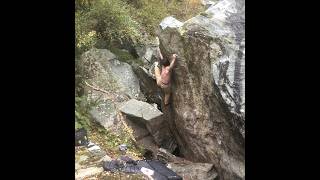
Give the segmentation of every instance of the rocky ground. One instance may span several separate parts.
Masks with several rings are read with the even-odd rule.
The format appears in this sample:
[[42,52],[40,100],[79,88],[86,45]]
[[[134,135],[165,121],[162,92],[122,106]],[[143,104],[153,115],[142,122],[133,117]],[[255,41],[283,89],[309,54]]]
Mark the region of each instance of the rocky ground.
[[[89,140],[101,148],[100,152],[94,152],[90,151],[87,147],[81,146],[75,147],[75,175],[76,179],[92,179],[90,180],[99,179],[128,179],[132,180],[137,179],[147,179],[147,177],[142,174],[126,174],[118,172],[119,173],[114,173],[103,171],[102,165],[104,161],[111,161],[112,159],[116,159],[120,156],[120,152],[117,147],[118,144],[128,141],[125,137],[125,135],[110,134],[106,134],[107,132],[101,129],[102,127],[97,124],[95,124],[88,135]],[[135,160],[142,159],[142,149],[138,149],[129,143],[129,147],[127,153],[128,156]]]
[[[82,180],[82,179],[95,180],[100,179],[98,180],[104,179],[108,180],[112,179],[117,180],[125,179],[130,180],[141,180],[148,179],[147,177],[142,174],[127,174],[119,172],[113,173],[105,171],[103,169],[102,165],[103,161],[109,161],[118,157],[117,156],[116,154],[107,154],[101,157],[98,157],[94,155],[90,152],[84,147],[82,148],[77,148],[75,151],[75,179]],[[105,151],[109,153],[109,150],[102,149]],[[135,157],[136,160],[139,157]]]

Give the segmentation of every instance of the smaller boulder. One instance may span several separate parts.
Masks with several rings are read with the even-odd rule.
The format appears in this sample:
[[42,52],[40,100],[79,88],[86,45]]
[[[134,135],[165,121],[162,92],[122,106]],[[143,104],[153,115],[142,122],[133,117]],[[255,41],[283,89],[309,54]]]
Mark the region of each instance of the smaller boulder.
[[168,27],[173,28],[177,28],[182,26],[183,24],[183,23],[171,16],[164,18],[160,24],[160,26],[163,30],[167,28]]
[[166,148],[170,148],[166,146],[173,144],[167,142],[173,142],[174,140],[167,123],[163,118],[163,113],[156,108],[152,105],[142,101],[134,100],[136,99],[132,99],[122,104],[122,106],[118,109],[124,114],[125,114],[128,119],[137,124],[139,124],[146,127],[149,132],[153,137],[156,143],[160,146]]
[[84,169],[80,169],[76,172],[75,177],[76,180],[80,180],[96,175],[102,172],[103,172],[103,168],[101,167],[91,167]]
[[130,99],[130,100],[126,102],[120,107],[120,111],[125,114],[133,117],[138,118],[145,124],[154,121],[162,121],[161,116],[164,114],[161,112],[153,106],[145,102],[136,100],[137,99]]
[[106,155],[101,159],[104,161],[111,161],[112,159],[110,156]]
[[170,163],[169,162],[168,167],[179,175],[183,177],[183,179],[194,179],[213,180],[218,179],[218,175],[214,168],[213,164],[203,163]]

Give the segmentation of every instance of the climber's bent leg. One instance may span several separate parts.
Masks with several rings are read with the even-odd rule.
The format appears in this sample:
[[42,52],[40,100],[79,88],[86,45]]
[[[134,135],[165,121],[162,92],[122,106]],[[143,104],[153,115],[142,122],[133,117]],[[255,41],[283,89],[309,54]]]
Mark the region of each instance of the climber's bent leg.
[[163,90],[165,95],[164,100],[164,104],[167,105],[169,104],[170,96],[171,92],[171,88],[169,84],[168,86],[164,87],[163,86]]
[[167,105],[169,104],[170,94],[171,93],[166,93],[165,96],[164,104]]

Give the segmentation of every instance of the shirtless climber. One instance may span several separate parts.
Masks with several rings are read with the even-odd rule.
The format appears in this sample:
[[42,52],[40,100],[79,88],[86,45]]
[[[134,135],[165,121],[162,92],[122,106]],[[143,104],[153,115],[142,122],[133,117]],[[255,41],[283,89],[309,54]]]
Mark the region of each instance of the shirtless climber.
[[163,89],[165,96],[164,100],[164,104],[167,105],[169,104],[169,100],[171,92],[171,77],[172,71],[176,61],[177,56],[176,54],[172,54],[172,55],[170,58],[170,60],[166,59],[164,59],[160,51],[160,49],[158,49],[160,63],[159,65],[158,61],[155,67],[155,73],[157,85]]

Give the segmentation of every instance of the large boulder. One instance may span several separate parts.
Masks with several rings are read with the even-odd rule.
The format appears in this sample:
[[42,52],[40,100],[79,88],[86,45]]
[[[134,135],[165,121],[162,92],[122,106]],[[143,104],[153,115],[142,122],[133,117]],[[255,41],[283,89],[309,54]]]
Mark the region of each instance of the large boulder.
[[143,124],[150,123],[162,122],[162,117],[163,113],[160,111],[154,108],[155,107],[145,102],[136,100],[137,99],[130,99],[130,100],[122,104],[122,105],[119,110],[123,113],[129,116],[132,116],[139,119]]
[[135,124],[138,124],[143,127],[146,127],[150,133],[153,137],[155,141],[159,146],[163,147],[172,151],[176,148],[176,144],[171,132],[170,131],[166,122],[163,118],[163,113],[153,106],[152,105],[145,102],[136,100],[134,99],[130,99],[130,100],[122,104],[119,108],[120,111],[124,114],[125,114],[128,119],[135,122]]
[[83,54],[81,58],[82,68],[82,73],[85,79],[89,84],[109,92],[113,92],[119,95],[122,94],[130,98],[143,99],[143,96],[140,90],[139,82],[130,65],[124,62],[119,61],[115,55],[106,49],[97,49],[93,48]]
[[244,6],[244,0],[223,0],[211,6],[203,13],[181,24],[171,20],[165,23],[162,22],[159,29],[160,46],[164,55],[168,56],[172,53],[177,53],[179,56],[173,75],[172,99],[171,106],[163,111],[166,116],[171,128],[178,143],[180,151],[185,158],[192,161],[212,163],[216,169],[221,179],[244,179],[245,175],[244,120]]
[[117,119],[117,105],[128,100],[128,99],[133,98],[144,100],[144,96],[140,90],[139,82],[130,65],[126,63],[119,61],[113,53],[106,49],[97,49],[93,48],[83,54],[80,60],[81,66],[80,71],[85,81],[85,89],[89,102],[93,102],[95,104],[89,112],[93,119],[98,122],[104,127],[109,130],[119,132],[119,119]]
[[[218,58],[212,58],[212,69],[215,85],[221,96],[225,105],[226,105],[233,117],[235,125],[239,130],[242,136],[245,137],[245,7],[244,0],[224,0],[209,8],[205,13],[209,16],[208,20],[216,23],[202,24],[207,29],[214,38],[218,37],[220,39],[212,43],[211,47],[218,45],[221,50],[221,53]],[[198,22],[202,20],[203,16],[190,22],[190,24]]]

